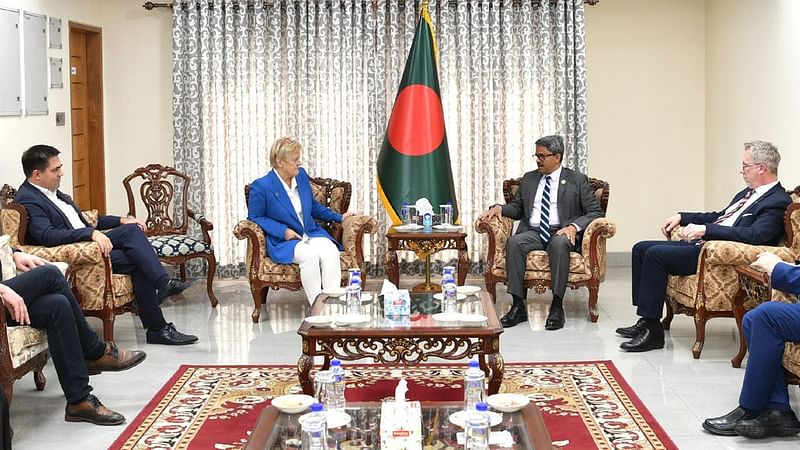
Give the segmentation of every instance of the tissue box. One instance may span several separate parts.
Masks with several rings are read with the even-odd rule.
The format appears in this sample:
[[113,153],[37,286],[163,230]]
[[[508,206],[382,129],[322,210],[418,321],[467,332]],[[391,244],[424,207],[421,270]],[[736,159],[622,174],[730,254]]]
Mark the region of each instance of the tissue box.
[[404,402],[400,403],[392,401],[384,401],[381,408],[381,419],[380,423],[381,443],[381,450],[422,450],[421,420],[421,406],[419,401]]
[[410,295],[408,290],[403,289],[392,293],[388,293],[384,294],[384,315],[387,317],[410,316],[410,303],[411,305]]

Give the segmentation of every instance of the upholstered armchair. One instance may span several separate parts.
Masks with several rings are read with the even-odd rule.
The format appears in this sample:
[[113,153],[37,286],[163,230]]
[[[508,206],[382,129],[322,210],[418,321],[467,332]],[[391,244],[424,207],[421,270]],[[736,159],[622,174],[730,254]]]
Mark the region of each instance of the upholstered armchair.
[[[739,289],[739,280],[735,270],[735,266],[751,264],[761,252],[773,252],[785,261],[793,263],[800,255],[800,205],[799,200],[800,186],[790,193],[795,203],[788,206],[785,215],[785,235],[784,242],[777,246],[758,246],[729,241],[709,241],[704,244],[698,260],[697,273],[687,276],[669,276],[666,294],[666,315],[662,322],[665,330],[669,329],[675,313],[693,316],[696,330],[696,339],[692,348],[693,358],[698,359],[704,347],[706,322],[711,318],[724,317],[734,317],[733,308],[733,300]],[[671,240],[680,239],[681,227],[676,227],[671,234]]]
[[[113,326],[116,315],[135,310],[134,296],[130,275],[113,274],[110,258],[103,256],[98,244],[94,242],[81,242],[52,247],[26,245],[25,238],[27,229],[28,215],[24,206],[12,202],[4,205],[0,212],[0,234],[8,234],[11,238],[11,246],[50,261],[60,261],[69,264],[67,278],[85,315],[101,318],[103,325],[103,332],[105,341],[113,341]],[[84,216],[90,224],[97,224],[97,211],[83,211]]]
[[[213,282],[217,265],[209,231],[213,230],[213,225],[202,215],[188,208],[190,177],[171,167],[155,164],[138,168],[123,180],[128,202],[128,215],[136,216],[137,199],[134,194],[134,186],[138,187],[138,199],[144,205],[147,215],[144,221],[147,226],[147,235],[160,261],[167,264],[179,266],[182,281],[186,281],[186,269],[185,264],[188,260],[196,258],[204,259],[207,264],[207,293],[212,307],[217,307],[218,300],[213,291]],[[187,235],[189,218],[199,225],[202,235],[202,240]],[[183,201],[181,206],[176,208],[176,195],[178,191]]]
[[[604,217],[593,221],[585,228],[580,252],[571,252],[568,286],[573,289],[583,286],[587,286],[589,293],[589,312],[591,321],[596,322],[598,318],[597,303],[600,283],[605,279],[607,261],[606,252],[606,240],[614,236],[616,232],[616,224]],[[506,283],[506,241],[512,234],[514,221],[504,216],[487,220],[478,219],[475,223],[476,231],[487,234],[488,242],[486,261],[485,283],[488,292],[496,302],[496,282]],[[550,274],[548,254],[542,250],[528,253],[526,271],[524,277],[525,288],[532,288],[538,293],[543,293],[550,285]],[[605,181],[593,178],[588,178],[605,215],[607,210],[609,195],[609,184]],[[503,181],[503,193],[506,203],[510,202],[518,189],[522,178],[517,178]]]
[[[284,288],[293,291],[302,289],[300,278],[299,266],[295,264],[279,264],[272,261],[266,251],[265,235],[260,226],[250,220],[242,220],[235,226],[234,235],[241,240],[247,239],[246,265],[254,304],[254,309],[251,316],[254,323],[259,322],[262,306],[266,301],[269,288],[278,289]],[[363,252],[363,240],[365,233],[374,234],[377,230],[377,224],[374,219],[364,215],[353,215],[346,218],[341,224],[336,223],[322,224],[332,236],[344,245],[345,250],[340,253],[343,283],[347,281],[349,268],[358,267],[362,269],[362,279],[366,281],[366,276]],[[325,206],[339,213],[347,212],[352,189],[350,183],[326,178],[310,178],[314,198]],[[245,199],[249,198],[250,185],[245,187]]]

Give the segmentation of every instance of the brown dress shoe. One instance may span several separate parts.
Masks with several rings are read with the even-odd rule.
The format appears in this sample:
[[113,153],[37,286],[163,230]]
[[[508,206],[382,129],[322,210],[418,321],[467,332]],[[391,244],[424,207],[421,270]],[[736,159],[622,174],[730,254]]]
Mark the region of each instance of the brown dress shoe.
[[95,375],[105,371],[121,371],[129,369],[141,363],[146,357],[146,353],[140,350],[132,351],[119,349],[114,342],[106,342],[104,354],[99,358],[95,360],[86,360],[86,365],[89,375]]
[[119,425],[125,423],[125,418],[120,414],[107,408],[94,395],[90,394],[83,400],[74,404],[67,404],[65,410],[65,420],[69,422],[89,422],[98,425]]

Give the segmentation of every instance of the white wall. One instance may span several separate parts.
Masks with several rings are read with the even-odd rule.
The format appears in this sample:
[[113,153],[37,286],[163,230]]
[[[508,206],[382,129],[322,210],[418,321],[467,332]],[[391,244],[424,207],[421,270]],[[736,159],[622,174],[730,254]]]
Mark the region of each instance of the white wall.
[[797,170],[800,165],[800,127],[797,122],[800,115],[800,34],[797,27],[800,22],[800,2],[793,0],[708,0],[706,8],[706,37],[707,55],[706,78],[706,111],[707,147],[706,202],[712,209],[728,201],[732,192],[742,188],[740,160],[744,142],[759,139],[768,140],[776,144],[781,152],[782,159],[779,177],[785,188],[792,188],[800,183],[800,174]]
[[586,8],[589,148],[589,175],[607,180],[610,184],[609,216],[617,225],[617,235],[607,243],[609,252],[629,252],[633,244],[639,240],[660,238],[659,227],[665,218],[680,210],[698,210],[704,207],[705,102],[704,97],[705,33],[704,2],[695,0],[609,0]]

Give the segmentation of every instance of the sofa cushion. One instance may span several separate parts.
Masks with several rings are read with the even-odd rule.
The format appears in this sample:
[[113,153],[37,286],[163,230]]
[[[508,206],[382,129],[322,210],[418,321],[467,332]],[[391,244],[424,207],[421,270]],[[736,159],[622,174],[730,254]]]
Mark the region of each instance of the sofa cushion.
[[156,253],[160,257],[186,256],[191,254],[200,253],[213,253],[213,248],[211,244],[205,242],[189,236],[183,235],[168,235],[164,236],[153,236],[148,238]]

